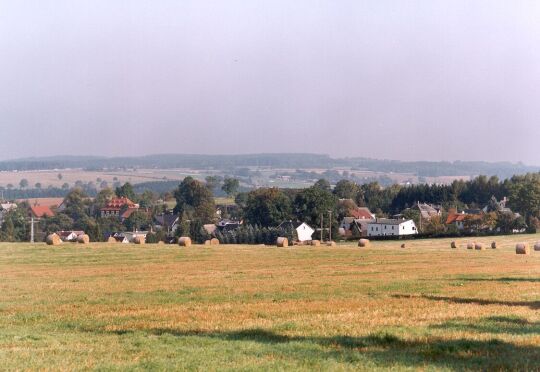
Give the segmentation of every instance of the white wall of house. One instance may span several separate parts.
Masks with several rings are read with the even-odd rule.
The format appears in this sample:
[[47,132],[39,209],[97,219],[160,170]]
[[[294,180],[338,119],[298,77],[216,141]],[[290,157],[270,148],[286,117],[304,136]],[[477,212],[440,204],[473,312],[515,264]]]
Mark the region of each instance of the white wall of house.
[[299,241],[301,242],[308,241],[312,240],[312,236],[315,231],[315,230],[305,223],[302,223],[301,225],[296,228],[297,236]]
[[376,222],[372,222],[368,224],[367,229],[367,234],[369,237],[382,236],[402,236],[418,234],[418,231],[415,224],[413,220],[404,220],[400,223]]

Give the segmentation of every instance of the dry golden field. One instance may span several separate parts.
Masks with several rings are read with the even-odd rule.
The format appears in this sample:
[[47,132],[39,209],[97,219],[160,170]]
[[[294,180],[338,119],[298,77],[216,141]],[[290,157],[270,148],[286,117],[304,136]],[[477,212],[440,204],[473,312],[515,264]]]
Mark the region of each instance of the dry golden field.
[[[497,238],[499,249],[479,251],[465,249],[466,240],[462,239],[460,249],[450,249],[450,239],[408,241],[405,249],[400,248],[400,242],[376,242],[366,249],[347,244],[336,247],[193,246],[189,248],[161,245],[136,245],[93,244],[86,246],[64,244],[60,247],[9,243],[0,243],[0,369],[13,370],[41,369],[48,370],[154,370],[177,369],[199,370],[254,369],[279,370],[540,370],[540,251],[527,256],[514,254],[514,242],[540,240],[540,234]],[[478,239],[488,244],[494,239]]]

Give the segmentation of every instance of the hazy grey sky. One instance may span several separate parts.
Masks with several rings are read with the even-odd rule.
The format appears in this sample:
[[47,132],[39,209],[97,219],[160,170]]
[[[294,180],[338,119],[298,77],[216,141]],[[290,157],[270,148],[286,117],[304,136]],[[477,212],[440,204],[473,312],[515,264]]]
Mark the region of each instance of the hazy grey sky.
[[267,0],[217,1],[57,0],[0,0],[0,159],[59,154],[132,155],[155,153],[205,153],[314,152],[340,156],[359,156],[394,159],[520,161],[540,165],[540,1],[491,0],[405,1]]

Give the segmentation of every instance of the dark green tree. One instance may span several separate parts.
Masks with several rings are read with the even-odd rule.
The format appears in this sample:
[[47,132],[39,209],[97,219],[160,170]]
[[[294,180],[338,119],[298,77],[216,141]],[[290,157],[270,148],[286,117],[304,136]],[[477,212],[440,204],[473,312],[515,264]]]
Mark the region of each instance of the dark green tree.
[[116,188],[115,191],[116,196],[121,197],[125,197],[133,201],[137,200],[136,199],[136,195],[134,191],[133,187],[128,181],[121,186]]
[[190,177],[186,177],[178,187],[174,194],[177,203],[175,208],[175,212],[182,216],[182,219],[195,220],[199,220],[205,223],[211,222],[214,219],[216,210],[213,196],[211,191],[201,182]]
[[223,182],[222,189],[229,197],[235,196],[237,194],[239,186],[239,181],[238,179],[226,177]]
[[291,219],[291,204],[290,200],[283,192],[276,188],[260,188],[249,193],[247,198],[246,205],[244,209],[244,213],[245,217],[249,223],[264,226],[276,226],[285,220]]

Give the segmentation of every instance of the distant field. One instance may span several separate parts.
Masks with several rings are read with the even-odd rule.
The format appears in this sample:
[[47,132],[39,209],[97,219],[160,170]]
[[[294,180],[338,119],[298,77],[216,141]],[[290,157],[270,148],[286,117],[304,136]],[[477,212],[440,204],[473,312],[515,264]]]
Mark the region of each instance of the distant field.
[[53,248],[42,245],[0,243],[0,367],[7,370],[159,369],[221,370],[225,369],[308,370],[371,370],[384,369],[407,370],[538,370],[540,366],[540,251],[527,256],[515,255],[513,245],[517,240],[540,241],[540,234],[497,238],[500,249],[477,251],[449,248],[450,240],[423,240],[407,242],[407,248],[401,250],[399,242],[376,242],[368,248],[358,248],[351,244],[334,247],[304,247],[282,248],[254,246],[180,247],[93,244],[87,247],[72,245]]
[[[0,171],[0,187],[6,187],[9,183],[15,188],[19,188],[19,182],[23,179],[29,180],[28,188],[34,188],[36,183],[41,183],[42,187],[46,188],[50,186],[60,187],[66,182],[72,188],[78,180],[85,183],[92,182],[99,186],[102,181],[106,181],[110,187],[116,181],[123,183],[128,182],[134,184],[152,181],[171,180],[181,180],[188,175],[202,180],[209,175],[216,175],[227,176],[228,174],[215,170],[179,169],[155,169],[139,169],[120,171],[87,171],[80,169],[73,169],[26,171]],[[285,188],[304,188],[312,185],[314,180],[302,180],[288,181],[269,178],[277,172],[292,172],[292,169],[280,169],[251,167],[253,171],[257,171],[262,175],[258,177],[252,177],[255,186],[266,186]],[[418,183],[418,177],[409,173],[390,173],[366,171],[349,171],[359,177],[366,177],[371,178],[385,176],[397,183],[411,182]],[[425,178],[428,183],[450,183],[455,179],[471,179],[467,176],[445,176]],[[308,171],[318,172],[323,178],[323,173],[327,169],[304,169]],[[61,179],[57,178],[59,174],[63,175]]]
[[[205,178],[202,173],[199,177],[199,172],[185,169],[157,170],[159,169],[140,169],[132,171],[86,171],[79,169],[66,169],[68,170],[45,171],[22,171],[18,172],[14,171],[4,172],[0,172],[0,186],[6,187],[8,184],[12,184],[15,188],[19,188],[19,182],[23,179],[29,180],[29,187],[33,188],[36,183],[41,183],[43,188],[50,186],[60,187],[67,182],[72,188],[78,180],[85,183],[92,182],[99,186],[99,182],[105,180],[111,187],[116,180],[122,183],[129,182],[133,184],[152,181],[158,181],[166,179],[171,180],[181,180],[188,175],[194,176],[200,178]],[[62,174],[62,179],[58,179],[58,174]]]

